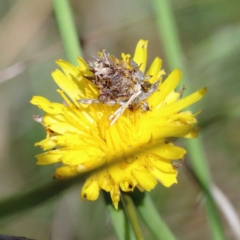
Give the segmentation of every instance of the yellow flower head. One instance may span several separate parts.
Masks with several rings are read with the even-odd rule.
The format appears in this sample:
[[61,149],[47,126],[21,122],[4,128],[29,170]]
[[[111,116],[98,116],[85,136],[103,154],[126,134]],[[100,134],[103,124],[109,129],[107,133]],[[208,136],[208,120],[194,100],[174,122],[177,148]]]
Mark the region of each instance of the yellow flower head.
[[[147,41],[141,39],[137,45],[133,59],[129,55],[122,54],[122,59],[120,60],[108,54],[104,51],[99,53],[99,57],[88,64],[82,59],[78,59],[79,66],[76,67],[62,60],[56,61],[63,71],[55,70],[51,75],[61,90],[57,90],[65,102],[61,103],[54,103],[41,96],[34,96],[30,102],[45,111],[44,117],[35,116],[35,120],[39,122],[45,127],[47,134],[46,139],[34,144],[41,147],[45,152],[36,156],[38,160],[37,164],[42,165],[62,162],[62,166],[57,169],[54,177],[60,179],[68,178],[96,168],[87,179],[82,189],[81,195],[82,199],[94,200],[98,198],[100,188],[110,193],[113,203],[117,209],[121,191],[133,191],[135,187],[142,191],[149,191],[155,187],[158,181],[167,187],[177,182],[177,174],[176,165],[171,160],[183,159],[186,153],[185,149],[173,145],[170,139],[177,137],[193,138],[197,136],[198,129],[193,126],[196,122],[195,116],[189,111],[180,111],[199,100],[205,93],[207,89],[202,89],[181,100],[181,92],[174,91],[181,78],[181,72],[176,69],[162,82],[164,72],[161,68],[162,60],[156,57],[147,72],[145,73],[147,58]],[[84,89],[79,88],[84,85]]]

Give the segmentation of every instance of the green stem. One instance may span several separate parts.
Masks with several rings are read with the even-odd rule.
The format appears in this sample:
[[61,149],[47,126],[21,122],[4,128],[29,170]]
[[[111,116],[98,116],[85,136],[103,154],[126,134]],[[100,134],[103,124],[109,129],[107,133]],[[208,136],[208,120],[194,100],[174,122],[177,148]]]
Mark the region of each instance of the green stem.
[[7,198],[0,200],[0,220],[2,220],[5,216],[5,218],[14,214],[20,213],[27,210],[35,207],[47,202],[60,194],[72,186],[79,183],[81,180],[82,176],[78,176],[70,179],[66,179],[65,181],[51,181],[51,182],[41,186],[34,188],[26,190],[27,189],[23,189],[18,193]]
[[[77,65],[77,59],[79,56],[83,56],[81,46],[79,41],[78,36],[77,30],[74,23],[73,16],[68,0],[52,0],[54,10],[59,30],[63,45],[66,55],[68,61],[75,65]],[[84,89],[84,83],[80,81],[79,85],[80,89]]]
[[[166,55],[169,68],[172,70],[176,68],[180,68],[184,74],[183,84],[187,86],[187,95],[191,92],[190,86],[190,82],[187,76],[187,71],[184,65],[184,56],[181,45],[178,33],[177,28],[171,6],[169,0],[153,0],[153,7],[156,13],[156,21],[159,30],[159,34],[163,42],[163,45],[166,52]],[[210,193],[211,181],[211,177],[209,172],[206,158],[202,141],[200,135],[197,139],[186,140],[186,143],[190,160],[197,177],[202,184],[206,190],[204,191],[207,199],[206,203],[206,207],[209,223],[212,233],[212,239],[224,239],[223,229],[219,219],[218,211]]]
[[146,192],[141,202],[142,203],[138,205],[137,209],[145,222],[149,229],[157,239],[162,240],[176,240],[176,238],[175,237],[166,224],[162,219],[156,208],[153,203],[149,194],[149,193]]
[[131,225],[131,224],[128,220],[123,208],[122,207],[121,203],[118,205],[120,205],[117,211],[112,204],[112,200],[108,192],[103,191],[103,194],[108,211],[112,221],[112,225],[115,231],[118,240],[136,240],[135,234]]
[[131,223],[136,236],[137,240],[143,240],[143,238],[140,227],[139,226],[137,218],[135,211],[134,204],[131,198],[127,193],[123,192],[121,194],[121,199],[126,213]]
[[75,27],[73,16],[70,5],[68,1],[69,0],[52,0],[53,5],[55,14],[63,45],[66,55],[67,59],[73,64],[77,64],[77,57],[82,56],[82,52],[78,37],[76,26]]

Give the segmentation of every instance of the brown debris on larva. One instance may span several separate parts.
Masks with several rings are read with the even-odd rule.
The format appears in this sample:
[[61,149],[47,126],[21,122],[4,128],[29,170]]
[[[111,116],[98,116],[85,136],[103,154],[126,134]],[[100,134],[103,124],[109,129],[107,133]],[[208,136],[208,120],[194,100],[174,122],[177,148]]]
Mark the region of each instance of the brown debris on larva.
[[122,115],[124,111],[128,108],[133,111],[135,109],[142,108],[143,111],[148,111],[150,108],[145,100],[156,90],[159,84],[159,81],[153,84],[148,81],[152,76],[145,76],[143,72],[139,70],[140,66],[138,66],[132,59],[129,64],[125,61],[121,61],[113,56],[106,53],[104,49],[98,58],[94,58],[94,60],[89,63],[90,70],[94,75],[91,77],[85,77],[90,81],[96,86],[99,91],[98,99],[82,99],[78,101],[85,104],[99,103],[103,103],[107,105],[115,105],[117,104],[121,106],[114,114],[109,117],[109,120],[111,120],[111,125]]

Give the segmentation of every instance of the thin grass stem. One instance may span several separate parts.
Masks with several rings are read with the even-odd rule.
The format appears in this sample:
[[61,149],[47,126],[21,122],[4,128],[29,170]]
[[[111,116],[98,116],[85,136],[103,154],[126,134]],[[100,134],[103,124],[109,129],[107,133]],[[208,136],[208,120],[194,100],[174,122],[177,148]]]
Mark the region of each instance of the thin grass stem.
[[130,222],[131,222],[135,235],[137,240],[143,240],[143,237],[141,231],[136,214],[134,204],[131,197],[125,192],[122,192],[121,195],[121,200],[123,204],[125,211],[128,217]]

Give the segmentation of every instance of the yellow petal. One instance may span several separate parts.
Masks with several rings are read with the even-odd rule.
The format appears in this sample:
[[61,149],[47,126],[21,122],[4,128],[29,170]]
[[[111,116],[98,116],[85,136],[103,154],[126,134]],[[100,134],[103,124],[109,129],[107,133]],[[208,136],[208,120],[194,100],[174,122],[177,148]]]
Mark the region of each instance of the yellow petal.
[[85,152],[87,151],[81,150],[68,150],[62,157],[62,162],[67,165],[75,165],[82,164],[88,161],[89,159],[89,157],[87,153]]
[[164,105],[168,105],[177,101],[177,99],[178,101],[180,96],[179,92],[176,92],[172,91],[166,98],[163,104]]
[[53,148],[57,146],[57,143],[49,138],[48,138],[46,139],[45,139],[41,141],[34,144],[34,146],[39,146],[45,151]]
[[164,99],[176,88],[180,81],[182,74],[180,70],[176,69],[171,72],[171,73],[163,83],[164,84],[160,85],[161,99],[159,99],[159,103],[160,102]]
[[[116,164],[112,165],[111,166],[109,169],[109,173],[114,182],[120,185],[123,191],[129,191],[129,183],[133,187],[137,185],[137,183],[136,179],[132,178],[132,171],[136,169],[141,169],[141,166],[138,165],[138,162],[134,162],[131,164],[127,163],[130,162],[130,157],[128,158],[128,162],[125,161],[125,157],[123,160]],[[126,187],[126,182],[128,182],[128,184]],[[131,160],[134,161],[134,159]]]
[[104,190],[109,192],[111,190],[112,186],[112,182],[109,175],[108,170],[107,168],[103,169],[100,169],[97,174],[98,178],[98,181],[100,188],[104,189]]
[[68,96],[73,100],[78,100],[84,97],[83,93],[80,90],[78,85],[73,81],[65,75],[59,70],[57,68],[52,74],[52,76],[55,81],[62,90],[67,93]]
[[50,151],[40,154],[36,155],[37,160],[38,160],[36,164],[41,165],[43,165],[55,163],[61,161],[61,158],[64,152],[63,151],[53,150],[54,151]]
[[170,115],[176,113],[185,108],[200,100],[206,93],[206,88],[203,88],[184,98],[179,101],[168,105],[160,109],[158,114],[161,116],[162,115]]
[[177,172],[178,174],[177,170],[173,170],[173,172],[171,173],[167,173],[163,172],[160,170],[156,168],[154,168],[152,172],[152,173],[158,180],[160,182],[166,187],[170,187],[172,184],[177,183]]
[[119,185],[122,191],[126,192],[133,191],[134,189],[138,184],[137,180],[133,179],[135,178],[129,177],[129,179],[119,183]]
[[175,69],[160,86],[159,89],[159,91],[157,91],[153,94],[150,96],[148,101],[150,106],[153,106],[156,110],[160,108],[162,104],[161,104],[166,98],[176,87],[179,83],[181,78],[182,73],[177,69]]
[[88,98],[97,99],[99,94],[99,92],[96,87],[96,86],[93,85],[90,81],[86,81],[85,88],[85,92],[86,98]]
[[93,174],[87,179],[82,189],[81,193],[81,197],[83,200],[86,199],[92,201],[93,201],[97,199],[99,195],[99,186],[95,176],[95,174]]
[[134,170],[132,173],[133,175],[137,180],[140,186],[141,187],[148,191],[152,190],[155,186],[156,186],[157,182],[154,176],[150,173],[146,171],[142,171]]
[[49,126],[50,125],[57,122],[65,122],[67,121],[64,115],[60,114],[56,115],[57,114],[49,114],[47,113],[44,117],[44,119],[43,117],[44,124]]
[[152,76],[149,80],[149,82],[153,84],[154,83],[158,80],[159,80],[160,74],[160,70],[162,66],[162,60],[160,58],[156,57],[148,70],[146,74],[146,76]]
[[184,138],[196,138],[198,136],[198,132],[200,128],[198,127],[194,127],[191,132],[184,136]]
[[162,144],[153,149],[150,154],[152,153],[160,156],[164,158],[175,160],[176,159],[182,159],[186,153],[186,150],[180,147],[175,146],[171,144]]
[[48,123],[47,125],[53,132],[61,134],[70,133],[70,134],[73,133],[79,133],[79,134],[83,132],[77,128],[75,128],[72,124],[65,122],[56,122],[52,124],[49,123],[45,121],[45,116],[44,118],[44,123]]
[[62,157],[62,162],[67,165],[76,165],[80,164],[82,165],[85,163],[89,162],[90,160],[93,161],[102,157],[103,154],[101,150],[100,149],[89,146],[81,147],[84,149],[80,149],[80,145],[79,147],[76,147],[76,149],[71,149],[67,150],[65,154]]
[[167,173],[171,173],[175,172],[175,168],[174,170],[172,166],[171,160],[162,158],[160,157],[155,157],[154,155],[150,155],[150,153],[147,157],[147,160],[150,165],[150,169],[156,168],[162,171],[163,172]]
[[131,54],[126,54],[122,53],[121,56],[124,62],[130,63],[131,56],[129,55]]
[[[162,95],[163,95],[162,97],[163,99],[175,89],[179,83],[182,75],[181,71],[177,69],[176,69],[171,72],[171,73],[163,83],[160,87],[159,89],[160,89]],[[161,102],[161,99],[160,100]]]
[[110,192],[111,197],[113,204],[116,210],[117,208],[118,210],[118,203],[120,200],[120,192],[119,188],[117,184],[115,184]]
[[189,111],[186,111],[178,113],[171,115],[171,117],[169,119],[168,123],[175,122],[180,121],[178,122],[186,123],[191,124],[189,123],[193,124],[197,123],[197,121],[194,116],[196,115],[194,113],[194,115]]
[[[51,149],[58,146],[64,147],[72,145],[72,146],[76,146],[78,147],[85,144],[86,145],[81,138],[81,135],[65,134],[67,135],[62,135],[52,136],[41,141],[34,144],[36,145],[33,146],[39,146],[45,150]],[[83,146],[83,149],[87,148],[85,147],[87,146]]]
[[140,70],[144,73],[146,67],[147,61],[147,47],[148,41],[146,40],[144,40],[140,39],[136,47],[134,56],[133,58],[134,62],[135,62],[140,66],[141,64]]
[[153,122],[154,126],[156,123],[156,125],[153,131],[152,134],[153,139],[159,140],[170,137],[182,137],[189,133],[192,129],[194,127],[190,124],[187,124],[175,126],[168,125],[164,126],[157,126],[157,123],[158,122],[154,123]]
[[56,103],[52,103],[47,99],[43,97],[39,96],[35,96],[31,99],[30,103],[34,104],[32,105],[37,105],[39,108],[48,113],[53,114],[61,114],[62,112],[62,108],[65,106],[62,104]]
[[62,69],[66,76],[70,78],[75,77],[77,77],[80,73],[78,69],[76,69],[78,68],[74,66],[68,62],[60,59],[61,60],[57,60],[56,62]]
[[65,179],[73,177],[78,175],[78,173],[74,170],[76,169],[66,166],[58,168],[57,168],[56,172],[54,176],[55,178],[60,179]]
[[88,65],[84,60],[84,59],[80,57],[79,56],[77,60],[78,62],[80,71],[82,71],[89,70],[89,66]]

